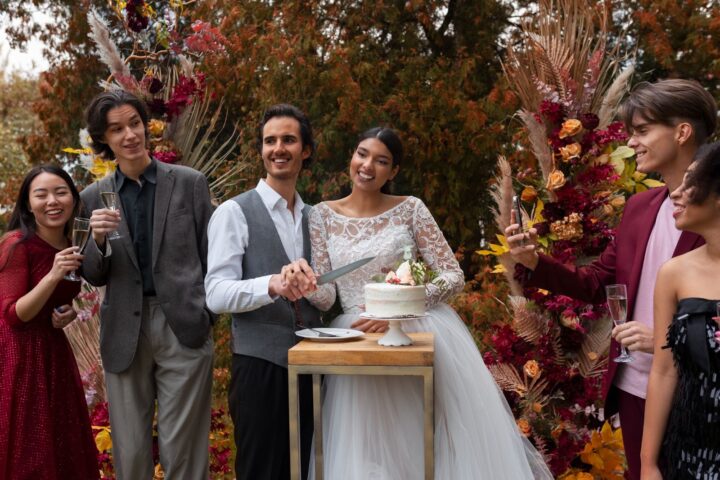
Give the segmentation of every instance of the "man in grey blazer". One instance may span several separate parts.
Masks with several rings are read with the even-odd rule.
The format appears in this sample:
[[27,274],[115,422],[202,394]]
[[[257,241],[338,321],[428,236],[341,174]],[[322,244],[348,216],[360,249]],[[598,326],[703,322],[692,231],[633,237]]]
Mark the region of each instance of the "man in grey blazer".
[[[209,435],[213,348],[211,336],[212,315],[205,306],[204,275],[206,271],[207,238],[206,229],[212,210],[207,181],[203,175],[190,168],[161,163],[150,157],[146,149],[148,116],[142,101],[121,90],[96,95],[87,110],[86,117],[93,150],[107,159],[115,159],[119,168],[114,173],[90,185],[80,195],[87,211],[91,211],[92,238],[86,247],[81,273],[92,285],[107,286],[101,308],[100,350],[106,377],[115,470],[119,480],[149,479],[153,477],[152,431],[156,401],[160,460],[168,480],[206,480],[208,476],[208,439]],[[106,208],[100,195],[104,192],[115,192],[119,200],[119,212]],[[117,230],[121,238],[110,235]]]
[[[297,341],[295,329],[319,325],[319,312],[302,297],[303,292],[283,282],[279,274],[282,267],[299,258],[310,259],[310,243],[307,220],[308,208],[295,190],[300,170],[310,162],[314,148],[310,123],[306,116],[294,106],[281,104],[267,108],[258,130],[257,146],[267,174],[255,188],[223,203],[213,214],[208,231],[209,242],[208,271],[205,281],[208,305],[215,313],[232,313],[233,354],[229,403],[237,449],[235,468],[237,480],[287,480],[290,476],[287,352]],[[312,434],[311,386],[308,379],[301,379],[300,388],[302,478],[306,478]]]

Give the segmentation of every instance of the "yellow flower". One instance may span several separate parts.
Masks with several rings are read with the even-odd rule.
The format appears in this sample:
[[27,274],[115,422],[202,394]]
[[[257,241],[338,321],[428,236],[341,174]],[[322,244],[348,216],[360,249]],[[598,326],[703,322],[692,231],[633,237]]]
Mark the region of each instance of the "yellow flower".
[[558,135],[560,139],[561,139],[578,134],[582,129],[582,124],[579,120],[575,119],[569,119],[564,122]]
[[156,119],[151,119],[148,125],[148,129],[150,134],[155,137],[161,137],[165,129],[166,125],[164,121]]
[[539,376],[542,372],[538,363],[536,360],[529,360],[524,364],[523,369],[526,375],[527,375],[531,378],[535,378]]
[[529,423],[526,419],[522,418],[521,418],[516,421],[516,422],[519,429],[522,434],[527,437],[531,434],[532,430],[532,429]]
[[582,151],[582,147],[579,143],[575,142],[575,143],[570,144],[560,148],[560,153],[564,162],[568,162],[571,159],[579,157]]
[[553,191],[559,189],[565,184],[566,180],[563,172],[555,168],[549,175],[547,181],[546,188]]
[[92,430],[99,430],[98,434],[95,437],[96,446],[99,452],[107,451],[112,449],[112,442],[110,430],[110,427],[100,426],[92,426]]
[[113,174],[117,166],[114,160],[105,160],[99,157],[93,158],[93,166],[89,170],[93,176],[95,180],[101,179],[108,175]]
[[532,203],[537,199],[538,192],[535,188],[531,186],[527,186],[522,190],[521,194],[521,198],[523,202]]

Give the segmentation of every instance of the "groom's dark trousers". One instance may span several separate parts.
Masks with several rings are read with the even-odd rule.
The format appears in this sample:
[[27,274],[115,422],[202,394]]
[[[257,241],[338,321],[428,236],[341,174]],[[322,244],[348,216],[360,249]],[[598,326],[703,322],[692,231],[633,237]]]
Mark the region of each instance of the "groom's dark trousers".
[[[233,354],[229,402],[230,413],[234,424],[234,437],[237,448],[235,467],[237,480],[286,480],[290,478],[288,383],[288,370],[262,359],[243,355]],[[299,382],[300,408],[301,419],[300,423],[302,479],[307,479],[313,430],[312,395],[311,377],[302,375]],[[273,444],[273,448],[266,447]]]

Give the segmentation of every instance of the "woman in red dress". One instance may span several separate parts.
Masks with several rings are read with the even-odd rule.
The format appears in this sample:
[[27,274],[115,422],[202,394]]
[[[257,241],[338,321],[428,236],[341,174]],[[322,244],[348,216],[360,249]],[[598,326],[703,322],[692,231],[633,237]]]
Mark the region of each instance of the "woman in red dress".
[[77,316],[70,304],[81,288],[79,282],[65,280],[64,276],[80,266],[82,258],[70,244],[68,234],[80,204],[78,192],[67,173],[55,166],[40,166],[32,169],[24,180],[5,235],[0,242],[0,478],[11,480],[74,480],[99,479],[97,453],[93,438],[81,380],[73,354],[62,328]]

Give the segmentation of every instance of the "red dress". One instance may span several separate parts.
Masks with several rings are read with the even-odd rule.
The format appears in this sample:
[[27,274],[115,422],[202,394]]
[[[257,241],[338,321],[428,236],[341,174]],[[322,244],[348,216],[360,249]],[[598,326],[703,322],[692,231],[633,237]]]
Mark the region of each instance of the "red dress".
[[0,267],[4,263],[10,248],[15,245],[8,262],[0,272],[0,479],[15,480],[74,480],[99,479],[97,452],[93,438],[83,388],[75,359],[63,330],[52,327],[51,314],[54,307],[70,304],[81,288],[79,282],[61,281],[38,315],[29,322],[23,322],[17,317],[15,307],[17,300],[31,290],[50,271],[57,250],[36,235],[20,243],[20,232],[14,232],[3,244],[0,253]]

